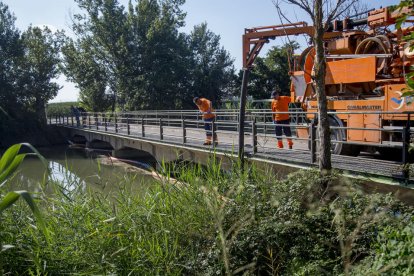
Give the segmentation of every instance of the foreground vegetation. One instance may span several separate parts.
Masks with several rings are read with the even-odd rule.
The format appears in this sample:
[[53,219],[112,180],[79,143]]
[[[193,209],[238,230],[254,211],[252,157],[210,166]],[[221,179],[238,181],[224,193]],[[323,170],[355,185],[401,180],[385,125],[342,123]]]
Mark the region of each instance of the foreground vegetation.
[[[4,274],[38,275],[71,273],[84,274],[150,275],[214,275],[231,274],[264,275],[377,274],[408,275],[414,272],[414,234],[413,209],[386,195],[366,195],[337,177],[331,177],[328,181],[331,185],[329,191],[318,190],[321,179],[315,171],[302,171],[292,174],[284,180],[279,180],[274,172],[252,169],[244,175],[238,175],[237,168],[228,174],[220,171],[220,164],[212,164],[207,170],[197,166],[183,165],[170,168],[179,181],[172,181],[166,177],[154,182],[145,194],[133,194],[127,184],[133,180],[125,177],[119,181],[117,192],[110,195],[83,191],[81,183],[77,183],[79,190],[69,191],[57,183],[43,183],[40,187],[53,186],[57,192],[51,197],[40,191],[34,195],[42,214],[47,233],[32,220],[33,212],[22,200],[1,213],[0,234],[0,271]],[[5,194],[8,185],[2,187],[1,195]]]

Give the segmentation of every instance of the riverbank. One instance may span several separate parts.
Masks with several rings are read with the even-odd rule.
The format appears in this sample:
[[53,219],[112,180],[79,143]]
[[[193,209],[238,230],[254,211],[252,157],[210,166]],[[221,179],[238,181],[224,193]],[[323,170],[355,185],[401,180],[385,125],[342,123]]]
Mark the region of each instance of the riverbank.
[[[162,181],[155,181],[142,195],[125,188],[130,179],[121,177],[114,187],[118,190],[109,197],[101,193],[73,193],[70,198],[62,194],[50,198],[38,192],[38,203],[44,216],[50,236],[49,240],[26,219],[32,214],[25,204],[19,204],[3,212],[0,236],[0,244],[9,246],[1,252],[0,270],[4,273],[27,274],[35,272],[41,274],[81,274],[188,275],[275,274],[294,275],[301,274],[314,275],[329,274],[337,275],[348,271],[357,275],[373,273],[382,268],[387,272],[409,269],[414,247],[407,247],[404,242],[399,243],[399,236],[406,240],[414,240],[414,233],[403,232],[412,224],[414,210],[389,196],[378,194],[366,195],[353,184],[347,181],[348,192],[341,191],[341,196],[331,193],[328,199],[325,192],[319,189],[319,174],[315,171],[299,171],[279,180],[273,171],[263,171],[252,167],[248,174],[240,175],[237,168],[223,173],[217,164],[212,164],[204,169],[198,166],[181,165],[170,170],[177,172],[177,180],[187,184],[177,189],[177,185],[167,185]],[[327,180],[332,184],[341,183],[341,178],[336,176]]]
[[0,141],[0,149],[4,149],[14,144],[19,143],[29,143],[36,147],[44,147],[58,145],[62,145],[67,144],[66,139],[57,131],[55,126],[46,126],[46,129],[29,129],[18,131],[11,133],[6,132],[2,134]]

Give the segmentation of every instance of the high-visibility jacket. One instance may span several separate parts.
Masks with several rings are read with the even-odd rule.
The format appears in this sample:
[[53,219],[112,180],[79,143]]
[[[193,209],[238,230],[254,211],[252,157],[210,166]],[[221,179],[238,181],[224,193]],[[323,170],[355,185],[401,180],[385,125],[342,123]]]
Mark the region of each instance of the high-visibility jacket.
[[205,98],[200,98],[200,103],[201,104],[197,105],[201,113],[202,111],[203,115],[203,119],[210,119],[215,117],[215,114],[213,114],[214,110],[212,107],[212,105],[211,101]]
[[[277,100],[273,99],[272,102],[271,106],[272,112],[288,112],[288,108],[290,101],[291,103],[291,98],[288,96],[279,96],[279,99]],[[274,121],[278,121],[289,120],[289,113],[281,114],[275,113],[277,114],[273,114],[273,119]]]

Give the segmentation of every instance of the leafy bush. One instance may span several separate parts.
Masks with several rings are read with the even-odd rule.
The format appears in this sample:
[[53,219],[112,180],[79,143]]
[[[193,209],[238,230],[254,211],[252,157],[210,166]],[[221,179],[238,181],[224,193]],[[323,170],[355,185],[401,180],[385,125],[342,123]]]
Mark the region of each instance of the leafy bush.
[[[273,171],[260,171],[253,168],[245,174],[240,174],[238,169],[223,173],[220,163],[213,162],[207,167],[184,165],[163,168],[167,174],[152,184],[145,194],[138,195],[125,188],[131,180],[124,177],[119,179],[117,193],[105,195],[88,192],[59,193],[41,203],[43,212],[49,214],[45,219],[51,237],[49,242],[23,218],[30,212],[23,204],[3,212],[0,236],[0,242],[15,246],[1,253],[0,258],[4,261],[3,272],[19,274],[68,274],[167,275],[185,274],[190,275],[280,275],[324,275],[348,273],[359,267],[378,250],[377,239],[389,229],[403,229],[412,215],[412,209],[394,200],[391,196],[377,195],[366,195],[334,175],[327,180],[331,185],[329,191],[321,190],[319,174],[314,171],[302,171],[292,174],[284,180],[279,180]],[[179,181],[174,181],[168,177],[172,171]]]
[[387,227],[380,232],[374,245],[374,250],[371,256],[362,262],[362,264],[355,268],[353,272],[355,275],[368,274],[395,275],[414,275],[414,222],[410,221],[404,228]]

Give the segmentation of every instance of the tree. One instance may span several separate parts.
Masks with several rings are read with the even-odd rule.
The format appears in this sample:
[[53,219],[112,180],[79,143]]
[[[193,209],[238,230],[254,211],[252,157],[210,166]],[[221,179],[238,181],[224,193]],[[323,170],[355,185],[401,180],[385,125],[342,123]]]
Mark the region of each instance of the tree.
[[75,44],[72,40],[68,40],[62,50],[64,57],[64,64],[63,71],[68,79],[76,84],[77,88],[80,90],[79,99],[83,107],[84,107],[88,110],[95,112],[100,112],[108,110],[113,102],[113,101],[106,92],[106,90],[108,83],[105,69],[95,57],[91,48],[91,43],[88,43],[88,40],[82,41],[75,45]]
[[17,106],[17,100],[15,96],[15,88],[13,84],[15,83],[17,78],[16,71],[16,63],[21,55],[23,54],[23,49],[20,37],[20,32],[15,26],[15,22],[16,18],[12,15],[8,8],[8,6],[0,2],[0,77],[0,106],[3,110],[0,118],[5,118],[1,121],[6,121],[6,115],[14,115],[9,113]]
[[0,133],[2,133],[2,140],[15,139],[23,134],[37,131],[46,123],[45,110],[45,104],[57,94],[59,87],[53,80],[58,76],[59,72],[58,65],[60,60],[59,53],[60,38],[63,33],[52,34],[50,30],[30,27],[22,35],[15,25],[15,18],[10,12],[7,6],[0,2],[0,104],[1,111],[0,116]]
[[[123,6],[119,4],[117,0],[77,0],[75,1],[86,14],[78,14],[74,16],[73,31],[78,37],[77,44],[83,44],[87,43],[90,51],[90,57],[96,62],[105,70],[105,74],[107,81],[108,90],[113,94],[112,110],[115,110],[119,95],[122,94],[122,81],[124,77],[123,69],[128,68],[128,64],[125,64],[129,57],[126,45],[129,42],[125,39],[128,37],[125,23],[126,17]],[[78,67],[82,65],[79,59]]]
[[217,103],[221,100],[226,91],[232,83],[234,78],[234,70],[233,61],[227,51],[222,47],[220,47],[220,36],[208,30],[206,22],[205,23],[195,26],[189,37],[188,42],[190,50],[192,54],[193,66],[191,66],[191,81],[192,85],[191,90],[195,92],[194,96],[203,96]]
[[52,81],[58,77],[60,73],[59,67],[60,61],[60,50],[63,33],[59,32],[54,34],[46,27],[42,29],[38,27],[29,27],[22,35],[22,41],[24,49],[24,54],[21,58],[18,67],[19,78],[17,82],[17,87],[19,87],[18,95],[20,100],[26,108],[32,109],[37,114],[39,121],[42,125],[46,125],[46,119],[45,106],[47,102],[55,97],[61,87],[56,83]]
[[[75,49],[79,52],[81,48],[86,49],[83,45],[88,44],[88,55],[81,57],[89,59],[89,65],[95,64],[106,79],[106,91],[110,91],[113,95],[112,109],[118,108],[123,110],[127,109],[166,108],[172,109],[182,107],[182,101],[188,94],[188,64],[190,57],[184,35],[178,32],[179,28],[183,26],[185,14],[179,9],[184,0],[168,0],[162,1],[138,0],[135,6],[130,2],[127,11],[115,0],[77,0],[78,5],[86,13],[75,15],[73,28],[77,38]],[[71,58],[73,62],[70,70],[74,71],[78,67],[82,66],[81,59]],[[96,90],[84,89],[83,95]],[[75,80],[80,88],[79,82]],[[169,105],[165,105],[167,101]]]
[[168,109],[183,108],[184,102],[188,99],[189,91],[189,76],[188,72],[191,56],[187,46],[184,34],[179,33],[178,29],[184,26],[185,13],[183,13],[180,7],[184,2],[183,0],[170,0],[162,1],[140,0],[137,5],[131,16],[137,22],[136,27],[136,39],[140,56],[139,77],[138,81],[139,89],[133,98],[133,106],[145,109]]
[[[331,162],[331,147],[330,130],[327,106],[327,101],[325,87],[325,83],[326,65],[324,43],[323,38],[329,22],[338,17],[352,6],[360,0],[282,0],[285,2],[297,6],[306,12],[311,18],[314,28],[314,32],[312,39],[315,50],[314,73],[312,77],[314,84],[314,89],[317,96],[318,108],[318,131],[320,142],[319,168],[322,174],[329,173],[332,167]],[[279,2],[275,0],[275,5],[279,8]]]

